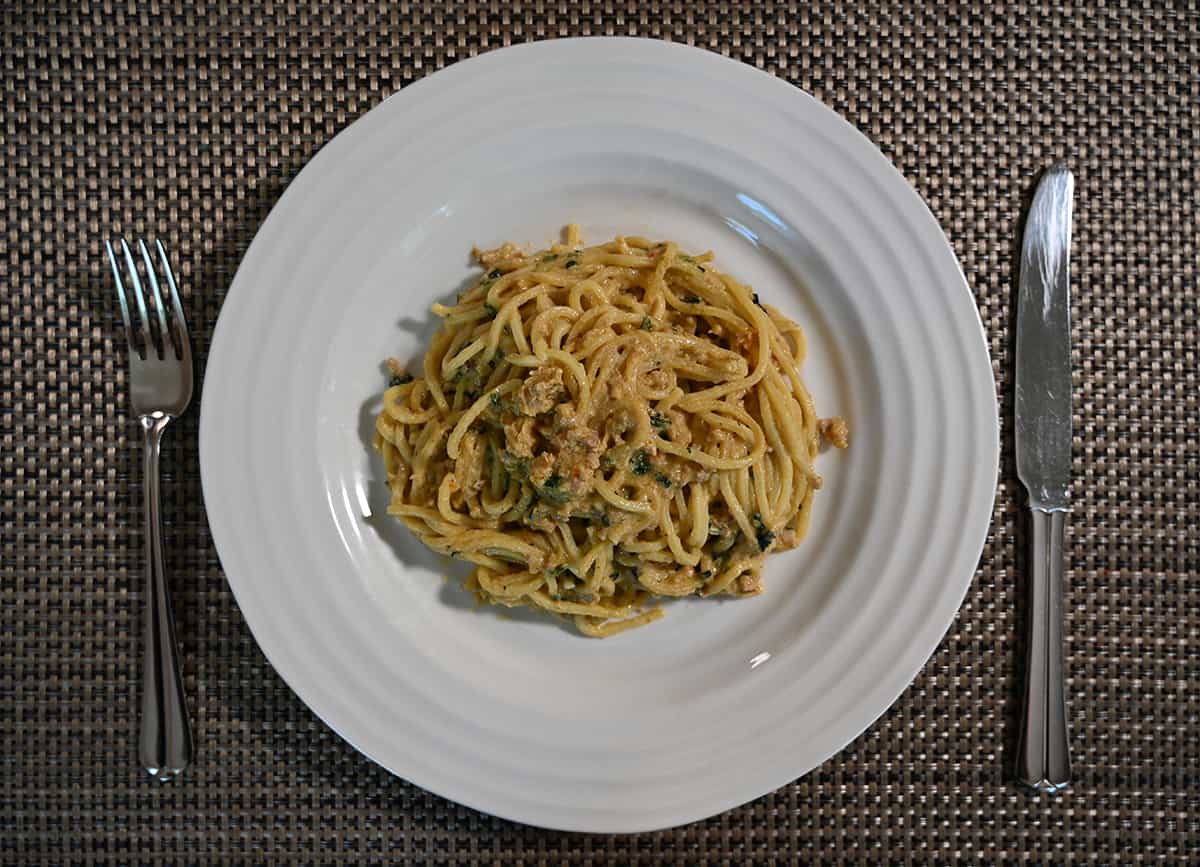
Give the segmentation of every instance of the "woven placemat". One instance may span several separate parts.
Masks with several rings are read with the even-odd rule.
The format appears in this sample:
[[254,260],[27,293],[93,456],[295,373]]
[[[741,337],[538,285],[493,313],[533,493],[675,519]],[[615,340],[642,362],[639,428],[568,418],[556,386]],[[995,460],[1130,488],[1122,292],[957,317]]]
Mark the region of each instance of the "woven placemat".
[[[0,5],[3,118],[0,133],[0,444],[3,551],[0,578],[0,860],[10,864],[149,861],[631,864],[942,861],[1122,864],[1200,859],[1200,622],[1197,196],[1200,192],[1200,23],[1196,3],[1017,4],[1004,10],[979,2],[932,11],[816,3],[700,3],[660,0],[360,4],[309,10],[290,4],[84,3]],[[128,416],[123,355],[101,240],[116,233],[163,235],[178,262],[201,367],[226,288],[257,227],[288,182],[324,142],[391,92],[458,59],[514,42],[572,34],[635,34],[695,43],[765,69],[806,89],[862,129],[920,191],[946,229],[977,298],[1004,403],[1005,452],[992,529],[973,585],[954,625],[916,682],[870,730],[811,774],[752,804],[677,830],[633,836],[587,836],[535,830],[479,814],[419,790],[366,761],[317,720],[265,663],[234,603],[208,535],[199,481],[195,410],[168,437],[164,459],[171,569],[200,757],[183,779],[153,784],[134,762],[142,568],[136,428]],[[1031,797],[1009,783],[1017,705],[1021,535],[1009,429],[1010,304],[1020,207],[1037,172],[1055,157],[1068,157],[1078,176],[1074,251],[1076,491],[1066,612],[1076,784],[1056,797]]]

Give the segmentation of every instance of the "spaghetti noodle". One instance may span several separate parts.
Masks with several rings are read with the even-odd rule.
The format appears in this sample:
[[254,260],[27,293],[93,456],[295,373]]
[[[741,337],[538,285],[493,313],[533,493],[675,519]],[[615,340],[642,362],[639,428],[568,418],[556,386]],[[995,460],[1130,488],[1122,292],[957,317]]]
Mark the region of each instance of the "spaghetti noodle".
[[469,584],[481,600],[507,606],[524,605],[571,617],[581,632],[600,638],[655,621],[663,610],[645,605],[653,597],[752,595],[762,592],[761,571],[766,553],[795,546],[805,535],[820,477],[812,465],[822,438],[845,448],[847,432],[842,419],[819,420],[798,369],[806,351],[803,331],[744,285],[711,266],[712,254],[686,255],[673,243],[626,237],[584,248],[573,225],[560,245],[528,255],[511,244],[475,254],[485,274],[451,306],[433,305],[443,322],[415,379],[390,359],[393,378],[377,420],[376,447],[382,452],[392,496],[389,513],[398,517],[431,549],[475,564]]

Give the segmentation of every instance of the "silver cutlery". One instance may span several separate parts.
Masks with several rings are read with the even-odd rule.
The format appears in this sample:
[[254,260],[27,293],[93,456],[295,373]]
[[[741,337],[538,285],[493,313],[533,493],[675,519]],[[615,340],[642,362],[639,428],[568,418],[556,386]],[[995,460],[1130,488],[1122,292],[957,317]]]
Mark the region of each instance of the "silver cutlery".
[[[169,423],[185,411],[192,394],[192,358],[184,314],[175,278],[162,242],[155,242],[160,274],[143,240],[136,243],[152,296],[147,297],[134,254],[122,238],[119,255],[110,242],[106,243],[120,304],[128,347],[132,409],[139,419],[144,439],[143,477],[147,564],[144,630],[142,714],[139,741],[139,757],[146,770],[158,780],[170,780],[190,763],[194,749],[175,635],[174,621],[164,565],[159,473],[161,435]],[[128,282],[122,278],[122,260]]]
[[1019,278],[1016,335],[1015,440],[1018,476],[1027,491],[1030,512],[1029,589],[1024,707],[1017,758],[1017,779],[1039,792],[1053,792],[1069,784],[1071,775],[1064,689],[1062,611],[1065,517],[1069,507],[1072,429],[1071,394],[1069,266],[1074,178],[1064,164],[1056,164],[1043,174],[1026,221]]

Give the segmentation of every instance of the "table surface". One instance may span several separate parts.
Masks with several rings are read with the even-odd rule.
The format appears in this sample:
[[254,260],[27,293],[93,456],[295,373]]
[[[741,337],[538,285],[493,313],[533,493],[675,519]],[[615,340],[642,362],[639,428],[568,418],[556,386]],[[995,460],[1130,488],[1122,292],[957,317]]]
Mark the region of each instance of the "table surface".
[[[1200,858],[1200,569],[1197,196],[1200,191],[1200,22],[1196,2],[921,7],[629,0],[358,4],[340,9],[281,4],[84,3],[0,5],[0,180],[6,205],[0,213],[0,525],[0,862],[233,861],[630,864],[892,861],[1182,863]],[[323,143],[390,93],[456,60],[514,42],[587,33],[641,35],[693,43],[760,67],[805,89],[844,115],[878,145],[930,204],[960,258],[987,331],[1002,409],[1004,452],[991,531],[966,602],[937,651],[896,705],[849,747],[803,778],[742,808],[679,829],[633,836],[564,835],[497,820],[430,795],[369,763],[318,721],[268,666],[237,611],[207,531],[198,472],[196,410],[169,434],[164,456],[170,565],[199,757],[183,778],[161,786],[135,766],[142,573],[138,438],[129,416],[122,346],[102,240],[120,233],[161,235],[175,252],[201,370],[224,293],[254,233],[288,182]],[[1078,173],[1073,255],[1075,491],[1065,612],[1076,783],[1056,796],[1030,796],[1010,783],[1018,701],[1024,539],[1010,437],[1011,304],[1020,211],[1038,171],[1061,157]]]

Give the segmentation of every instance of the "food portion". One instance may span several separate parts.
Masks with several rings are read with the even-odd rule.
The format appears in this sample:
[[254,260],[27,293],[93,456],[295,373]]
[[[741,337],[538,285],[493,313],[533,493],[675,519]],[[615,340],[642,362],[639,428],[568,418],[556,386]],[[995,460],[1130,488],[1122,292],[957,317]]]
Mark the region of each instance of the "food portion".
[[573,225],[560,245],[529,254],[511,244],[475,253],[484,275],[451,306],[433,305],[443,322],[421,366],[411,374],[389,359],[392,377],[377,424],[376,445],[383,455],[392,496],[390,510],[433,550],[476,564],[468,584],[483,602],[527,606],[570,617],[586,635],[603,637],[652,622],[664,612],[647,604],[657,597],[758,595],[765,555],[797,545],[806,533],[814,494],[822,483],[812,464],[823,439],[843,449],[849,442],[843,419],[819,419],[798,371],[806,349],[801,327],[759,299],[751,289],[713,267],[711,253],[689,256],[672,243],[622,236],[599,246],[583,247]]

